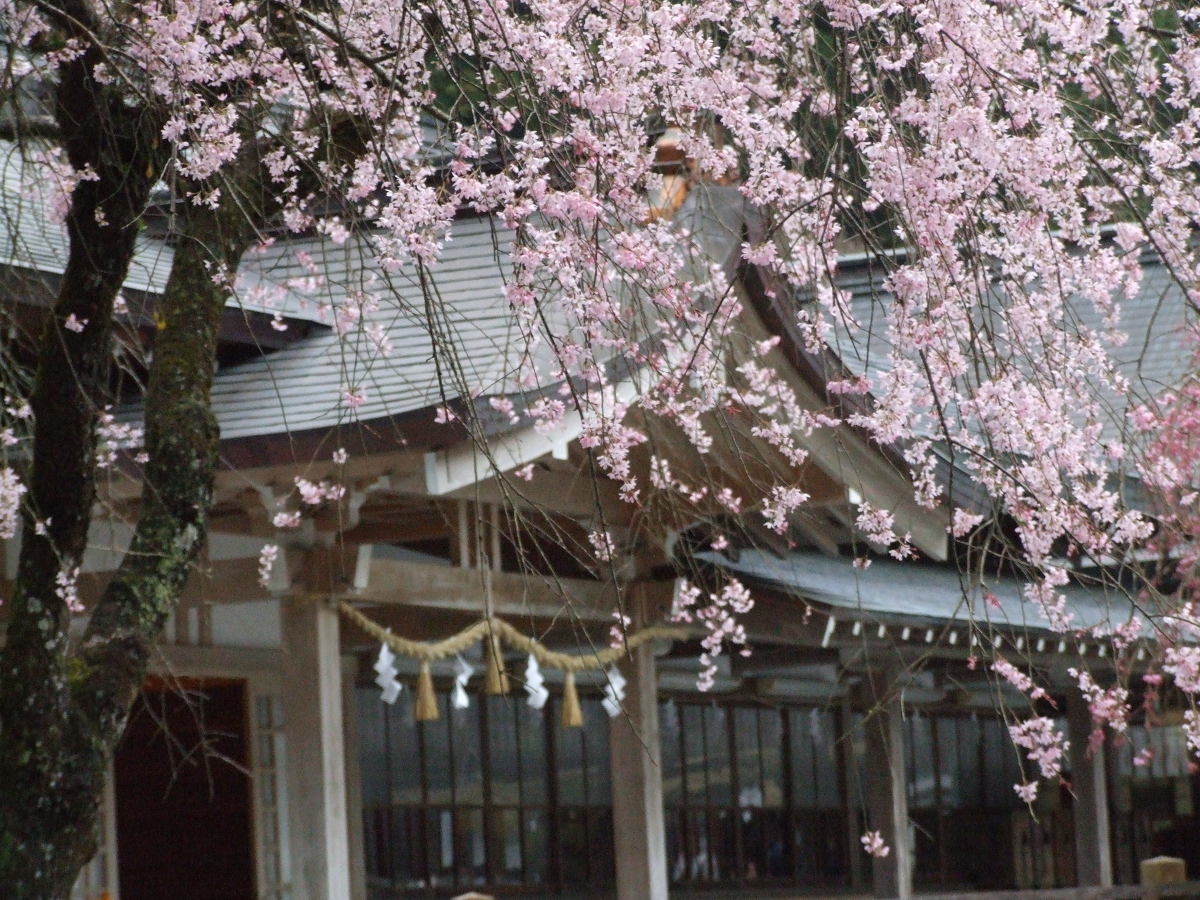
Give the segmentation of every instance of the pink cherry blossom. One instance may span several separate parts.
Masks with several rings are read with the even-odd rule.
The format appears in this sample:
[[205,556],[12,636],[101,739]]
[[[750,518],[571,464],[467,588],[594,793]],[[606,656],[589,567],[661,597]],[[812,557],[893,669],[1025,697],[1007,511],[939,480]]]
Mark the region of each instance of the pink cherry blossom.
[[861,836],[860,841],[865,851],[870,855],[876,858],[885,858],[890,854],[890,849],[879,831],[868,831]]

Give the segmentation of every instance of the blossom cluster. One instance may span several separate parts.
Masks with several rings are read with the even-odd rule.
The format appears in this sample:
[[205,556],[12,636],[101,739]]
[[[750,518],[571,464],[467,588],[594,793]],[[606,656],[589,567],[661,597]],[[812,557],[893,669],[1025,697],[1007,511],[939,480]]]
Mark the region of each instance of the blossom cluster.
[[[180,201],[219,207],[245,153],[264,166],[277,206],[270,227],[362,249],[378,276],[319,311],[343,350],[341,386],[327,401],[348,421],[390,412],[371,375],[393,351],[387,316],[414,313],[387,282],[400,276],[425,286],[423,315],[444,393],[464,400],[462,414],[441,403],[436,420],[486,440],[490,423],[532,427],[544,438],[571,421],[590,464],[639,515],[669,508],[674,522],[750,515],[786,542],[813,498],[800,478],[817,444],[866,437],[904,472],[917,507],[944,513],[951,537],[964,541],[989,518],[1005,522],[1026,582],[1022,597],[1047,629],[1131,650],[1141,625],[1081,622],[1068,592],[1074,562],[1126,561],[1151,548],[1171,560],[1172,588],[1153,587],[1167,635],[1162,668],[1184,692],[1200,694],[1194,607],[1200,582],[1200,381],[1142,382],[1121,313],[1144,287],[1143,255],[1152,252],[1191,307],[1199,301],[1200,11],[1137,0],[1092,0],[1083,7],[1047,0],[626,0],[622,2],[433,0],[252,4],[239,0],[142,0],[112,7],[90,75],[154,111]],[[489,218],[506,262],[501,305],[514,349],[502,370],[457,358],[433,284],[462,212]],[[745,649],[750,591],[734,580],[708,591],[685,585],[672,615],[704,627],[701,686],[711,687],[719,654]],[[25,0],[0,0],[8,39],[31,50],[0,73],[0,94],[15,96],[21,81],[85,58],[78,38],[47,55],[32,52],[51,23]],[[717,259],[690,217],[667,217],[660,200],[677,181],[744,214]],[[890,501],[865,497],[851,516],[856,536],[901,559],[916,552]],[[874,253],[884,279],[865,305],[839,281],[838,253],[855,241]],[[1065,744],[1041,716],[1012,729],[1046,778],[1057,774]],[[1128,719],[1128,694],[1075,673],[1097,723],[1119,730]],[[753,270],[796,347],[763,333],[737,276]],[[12,468],[0,468],[0,537],[13,533],[24,488]],[[46,177],[61,198],[98,176],[50,153]],[[948,466],[977,487],[990,513],[954,507],[939,473]],[[104,412],[97,433],[103,467],[138,436]],[[302,510],[344,498],[340,484],[295,480]],[[993,670],[1034,702],[1046,696],[1033,677],[997,655]],[[823,397],[786,371],[802,355],[828,365]],[[285,290],[306,298],[324,286],[320,267],[303,258]],[[599,523],[581,544],[593,563],[609,563],[617,545]],[[762,455],[739,479],[723,460],[751,446]],[[99,323],[65,318],[63,340],[84,340]],[[1137,477],[1152,506],[1130,504],[1120,477]],[[259,576],[266,581],[278,549],[263,547]],[[297,527],[300,512],[278,511],[275,526]],[[685,449],[661,452],[663,434]],[[289,327],[277,307],[271,327]]]
[[730,579],[720,591],[705,593],[701,588],[684,580],[678,586],[669,615],[670,621],[682,623],[698,622],[706,631],[701,640],[699,690],[706,691],[713,688],[717,671],[717,660],[727,645],[739,647],[743,655],[748,654],[746,630],[740,619],[753,608],[754,602],[748,589],[736,579]]

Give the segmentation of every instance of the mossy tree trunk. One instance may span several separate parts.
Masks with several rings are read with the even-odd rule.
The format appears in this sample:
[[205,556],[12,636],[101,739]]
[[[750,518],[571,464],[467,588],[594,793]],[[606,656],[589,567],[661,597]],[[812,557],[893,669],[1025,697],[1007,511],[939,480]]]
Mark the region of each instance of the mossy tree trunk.
[[[244,214],[248,198],[236,195],[237,171],[222,186],[225,200],[217,210],[194,206],[183,212],[184,228],[161,305],[145,407],[146,465],[140,514],[129,552],[96,606],[82,642],[73,649],[68,640],[69,614],[57,579],[77,567],[84,552],[95,493],[95,424],[106,399],[113,342],[111,323],[114,300],[131,263],[137,226],[166,153],[158,144],[159,122],[91,78],[100,53],[91,49],[60,69],[56,116],[61,139],[75,168],[89,165],[98,177],[75,188],[68,217],[69,258],[56,303],[43,331],[31,403],[34,415],[32,456],[22,545],[0,665],[0,891],[9,900],[58,900],[66,898],[81,867],[95,851],[98,805],[110,757],[146,674],[152,647],[186,580],[204,537],[212,495],[218,433],[209,405],[217,336],[228,288],[214,280],[213,271],[232,271],[253,234]],[[88,9],[80,4],[61,24],[68,31],[88,28]],[[239,170],[257,185],[251,147]],[[70,315],[85,325],[81,332],[63,327]]]
[[[112,342],[112,308],[133,254],[137,220],[147,203],[157,161],[150,124],[92,77],[100,54],[94,47],[60,69],[55,112],[62,145],[76,170],[90,165],[97,178],[80,182],[74,192],[67,218],[69,254],[58,297],[41,335],[38,364],[30,404],[34,415],[32,457],[20,555],[0,666],[0,880],[6,895],[16,898],[56,898],[65,895],[76,872],[93,850],[95,809],[104,766],[88,764],[104,747],[73,701],[67,630],[70,614],[59,592],[58,576],[75,569],[84,552],[94,494],[94,432],[98,412],[106,401]],[[85,327],[79,332],[63,326],[71,315]],[[87,14],[82,5],[70,12],[72,18]]]

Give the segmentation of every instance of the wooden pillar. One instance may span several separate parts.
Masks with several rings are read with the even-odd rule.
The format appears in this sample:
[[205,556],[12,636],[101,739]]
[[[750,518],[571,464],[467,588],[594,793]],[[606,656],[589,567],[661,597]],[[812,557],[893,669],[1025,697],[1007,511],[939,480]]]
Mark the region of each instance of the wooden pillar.
[[873,707],[864,723],[866,743],[866,796],[869,830],[879,831],[889,850],[885,857],[873,857],[874,897],[907,899],[912,897],[912,871],[913,853],[908,822],[907,784],[901,696],[894,673],[875,679],[878,688],[874,692]]
[[1068,694],[1067,712],[1070,753],[1077,882],[1080,887],[1111,887],[1113,879],[1108,793],[1104,748],[1103,743],[1091,751],[1089,740],[1094,724],[1086,699],[1073,688]]
[[348,820],[348,849],[351,887],[350,900],[367,900],[366,882],[359,738],[358,733],[358,713],[355,686],[358,666],[355,657],[343,657],[341,661],[343,718],[347,814]]
[[321,599],[283,598],[281,609],[284,654],[283,681],[293,900],[343,900],[351,896],[343,715],[343,696],[338,612]]
[[862,891],[866,883],[864,858],[860,851],[860,838],[863,832],[860,812],[863,805],[863,786],[859,780],[855,743],[856,739],[852,733],[853,707],[847,696],[841,701],[839,713],[839,733],[843,739],[838,743],[838,758],[842,776],[843,794],[843,806],[846,818],[846,845],[848,849],[850,886],[858,893]]
[[620,668],[627,681],[622,713],[610,720],[610,744],[613,792],[614,834],[618,900],[667,900],[668,886],[662,789],[661,744],[658,715],[656,667],[652,644],[645,644],[631,652]]

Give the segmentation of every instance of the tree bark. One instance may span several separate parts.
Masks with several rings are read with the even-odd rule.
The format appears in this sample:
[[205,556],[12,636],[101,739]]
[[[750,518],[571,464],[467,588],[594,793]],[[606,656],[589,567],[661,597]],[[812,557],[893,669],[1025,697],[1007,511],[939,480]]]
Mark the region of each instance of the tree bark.
[[[95,853],[98,805],[109,761],[146,674],[152,647],[187,578],[206,531],[217,455],[218,430],[209,406],[218,331],[228,289],[213,273],[233,271],[254,234],[242,210],[257,206],[236,193],[239,174],[253,173],[257,163],[251,147],[224,188],[220,208],[192,207],[182,213],[185,225],[162,301],[145,406],[146,465],[141,508],[131,547],[95,609],[79,648],[70,649],[67,632],[70,616],[58,580],[77,566],[84,552],[94,496],[95,424],[107,390],[113,304],[132,257],[137,226],[162,158],[154,118],[110,95],[90,78],[94,60],[85,55],[61,71],[57,118],[72,164],[91,167],[99,178],[82,181],[73,194],[68,220],[69,260],[54,310],[43,335],[31,403],[35,419],[23,540],[5,644],[0,656],[0,886],[12,900],[65,900],[83,864]],[[63,327],[69,315],[86,324],[81,332]]]
[[[57,560],[23,550],[18,590],[23,599],[21,626],[5,646],[0,700],[4,725],[0,733],[0,879],[9,897],[52,900],[66,898],[82,864],[94,853],[98,801],[112,752],[124,729],[128,712],[145,679],[153,646],[187,579],[206,533],[217,454],[218,428],[209,407],[218,329],[228,291],[212,274],[222,262],[232,271],[253,234],[236,213],[197,208],[186,211],[187,226],[160,306],[160,323],[145,404],[146,464],[141,511],[130,548],[93,613],[77,651],[67,653],[64,609],[51,595],[24,590],[27,583],[43,590],[59,570]],[[41,640],[34,607],[52,617],[53,641]],[[20,671],[28,690],[8,675]]]
[[[69,614],[58,578],[69,577],[83,555],[94,495],[94,428],[108,391],[112,306],[132,259],[138,219],[144,210],[161,154],[152,122],[92,77],[100,52],[93,47],[60,68],[55,114],[67,157],[76,169],[88,168],[95,178],[81,181],[74,191],[67,219],[69,254],[58,297],[43,331],[30,405],[34,414],[32,456],[23,521],[23,540],[0,668],[0,880],[6,896],[18,899],[64,897],[75,874],[94,849],[93,823],[104,765],[79,764],[101,751],[70,701],[73,672],[67,653]],[[87,8],[81,5],[64,19],[67,32],[80,32],[88,25]],[[70,316],[84,326],[78,331],[64,326]]]

